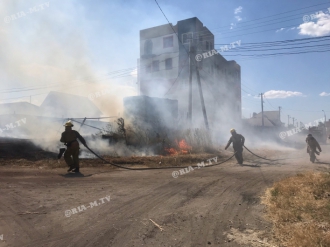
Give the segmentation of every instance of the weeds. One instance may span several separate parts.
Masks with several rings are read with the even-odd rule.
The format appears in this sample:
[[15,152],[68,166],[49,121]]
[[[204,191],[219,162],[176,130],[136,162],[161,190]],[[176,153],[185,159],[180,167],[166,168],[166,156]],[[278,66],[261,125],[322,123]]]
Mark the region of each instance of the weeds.
[[180,126],[174,126],[170,129],[162,125],[162,121],[158,120],[146,123],[136,118],[130,119],[129,123],[122,118],[120,118],[113,123],[109,123],[107,127],[100,134],[108,136],[109,140],[113,140],[114,143],[122,143],[133,152],[133,150],[147,154],[156,154],[165,155],[165,149],[173,148],[178,150],[178,142],[182,140],[186,141],[188,145],[192,147],[189,153],[216,153],[217,149],[213,145],[211,133],[205,129],[184,129]]
[[307,172],[309,173],[299,174],[295,176],[276,183],[272,188],[268,189],[262,202],[267,206],[267,212],[274,224],[274,231],[275,237],[281,246],[286,246],[291,247],[295,246],[308,247],[321,247],[330,246],[330,175],[326,173],[317,173]]

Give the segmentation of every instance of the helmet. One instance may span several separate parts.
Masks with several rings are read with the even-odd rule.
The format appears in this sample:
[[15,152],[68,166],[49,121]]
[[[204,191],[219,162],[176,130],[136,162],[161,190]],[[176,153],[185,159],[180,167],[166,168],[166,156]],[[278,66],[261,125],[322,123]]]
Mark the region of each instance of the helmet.
[[70,120],[66,122],[64,126],[67,127],[73,127],[74,126],[71,121],[72,120]]
[[233,127],[230,131],[230,133],[232,133],[236,132],[236,131]]
[[312,137],[312,134],[309,134],[306,136],[311,137]]

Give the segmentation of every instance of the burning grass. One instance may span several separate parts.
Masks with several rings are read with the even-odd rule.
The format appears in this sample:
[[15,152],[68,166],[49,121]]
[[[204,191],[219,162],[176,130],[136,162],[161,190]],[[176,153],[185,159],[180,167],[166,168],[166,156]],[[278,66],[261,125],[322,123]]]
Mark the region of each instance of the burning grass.
[[176,140],[175,142],[177,146],[177,149],[173,148],[165,148],[165,152],[170,155],[186,154],[191,153],[192,147],[186,143],[187,142],[183,139],[179,141]]
[[281,246],[294,247],[292,246],[309,247],[321,247],[330,246],[330,173],[316,173],[308,172],[303,174],[299,174],[293,177],[288,178],[282,181],[275,183],[273,187],[267,190],[263,202],[267,207],[267,211],[268,215],[274,224],[274,232],[275,238]]

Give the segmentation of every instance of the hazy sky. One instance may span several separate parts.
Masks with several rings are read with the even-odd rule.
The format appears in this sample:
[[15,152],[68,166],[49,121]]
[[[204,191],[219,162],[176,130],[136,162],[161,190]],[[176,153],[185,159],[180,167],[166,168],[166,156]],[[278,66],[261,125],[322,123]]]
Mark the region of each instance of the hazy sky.
[[[139,30],[165,24],[167,21],[154,0],[127,1],[113,0],[102,1],[72,0],[43,1],[31,0],[1,0],[0,8],[0,102],[29,101],[32,94],[32,103],[39,105],[50,90],[66,92],[90,97],[96,93],[108,89],[112,89],[94,101],[110,109],[107,113],[117,112],[117,103],[122,97],[137,94],[136,63],[139,53]],[[330,116],[330,38],[302,44],[290,43],[285,48],[262,43],[258,48],[258,43],[291,40],[325,36],[330,35],[330,1],[320,0],[275,0],[242,1],[230,0],[186,1],[180,0],[172,1],[158,0],[159,4],[170,22],[175,25],[179,20],[196,17],[215,34],[215,44],[227,44],[240,40],[242,50],[230,50],[221,54],[228,60],[235,60],[241,65],[243,116],[248,117],[254,112],[261,112],[259,93],[265,93],[264,110],[277,110],[278,106],[282,106],[282,121],[287,123],[288,115],[306,123],[323,117],[323,110]],[[257,57],[258,54],[276,54],[276,56]],[[298,54],[283,55],[278,53],[287,53],[291,51]],[[298,51],[291,47],[301,47]],[[312,50],[320,52],[304,53]],[[215,47],[220,50],[221,45]],[[241,55],[254,55],[249,57]]]

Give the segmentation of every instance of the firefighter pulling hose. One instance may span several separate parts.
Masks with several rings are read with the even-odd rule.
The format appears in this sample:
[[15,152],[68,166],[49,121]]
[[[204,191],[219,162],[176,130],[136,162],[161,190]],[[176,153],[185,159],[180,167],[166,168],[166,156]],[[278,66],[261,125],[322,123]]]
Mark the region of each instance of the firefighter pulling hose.
[[239,164],[243,164],[243,157],[242,153],[243,151],[243,147],[249,152],[254,155],[262,159],[272,161],[286,160],[289,158],[285,159],[268,159],[260,156],[254,153],[250,150],[244,145],[245,139],[243,135],[236,133],[236,131],[235,129],[231,129],[230,132],[232,135],[232,136],[229,140],[225,148],[225,151],[229,146],[232,142],[235,153],[235,157],[238,163]]
[[65,130],[62,134],[61,137],[60,142],[63,142],[67,147],[67,149],[63,148],[60,149],[60,152],[58,156],[58,160],[62,155],[64,152],[64,157],[65,161],[69,167],[68,172],[72,171],[76,173],[79,173],[79,142],[78,143],[77,138],[87,149],[88,147],[84,138],[76,131],[71,129],[74,126],[71,121],[69,121],[65,123]]
[[243,136],[240,134],[236,133],[236,131],[235,129],[231,129],[230,132],[232,135],[229,140],[225,148],[225,150],[229,147],[231,143],[233,143],[233,147],[235,152],[235,157],[238,163],[238,164],[242,165],[243,163],[243,156],[242,151],[243,153],[243,148],[245,140],[244,136]]

